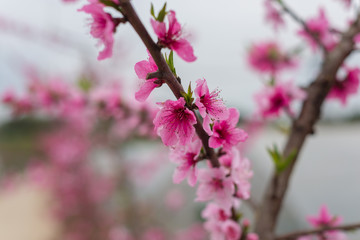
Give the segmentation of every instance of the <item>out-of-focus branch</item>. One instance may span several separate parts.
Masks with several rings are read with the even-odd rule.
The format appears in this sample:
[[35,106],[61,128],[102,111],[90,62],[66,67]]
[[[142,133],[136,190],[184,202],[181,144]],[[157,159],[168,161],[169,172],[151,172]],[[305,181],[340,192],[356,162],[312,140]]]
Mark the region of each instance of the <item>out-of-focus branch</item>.
[[360,228],[360,223],[358,223],[356,224],[343,225],[331,227],[326,227],[315,229],[309,230],[305,230],[291,233],[276,237],[275,240],[293,240],[298,238],[299,237],[308,235],[319,234],[326,233],[324,232],[337,230],[342,231],[352,231],[357,229]]
[[319,119],[322,105],[328,93],[335,82],[338,70],[345,60],[351,53],[354,47],[353,37],[360,32],[360,16],[355,21],[343,35],[337,46],[325,56],[321,69],[315,81],[310,84],[307,91],[307,97],[303,104],[299,117],[292,122],[292,128],[282,155],[286,158],[295,150],[297,154],[287,169],[280,173],[274,172],[270,180],[269,185],[266,189],[258,214],[255,230],[259,235],[259,239],[264,240],[275,240],[274,233],[279,213],[289,184],[290,178],[297,160],[299,154],[308,135],[312,134],[314,126]]
[[326,48],[319,38],[314,32],[310,30],[305,21],[300,17],[282,0],[273,0],[275,1],[281,6],[282,10],[288,14],[297,22],[301,25],[304,29],[313,39],[323,51],[324,53],[328,52]]
[[[148,50],[155,62],[158,68],[158,72],[161,72],[162,78],[172,91],[176,98],[182,97],[181,93],[185,92],[182,86],[174,75],[171,71],[164,58],[161,52],[161,48],[154,42],[143,24],[137,14],[129,0],[120,0],[121,11],[124,16],[127,20],[132,26]],[[210,148],[208,144],[209,137],[203,128],[200,122],[200,118],[197,118],[197,124],[194,125],[197,134],[202,142],[207,155],[213,167],[219,167],[220,165],[216,154],[214,149]]]

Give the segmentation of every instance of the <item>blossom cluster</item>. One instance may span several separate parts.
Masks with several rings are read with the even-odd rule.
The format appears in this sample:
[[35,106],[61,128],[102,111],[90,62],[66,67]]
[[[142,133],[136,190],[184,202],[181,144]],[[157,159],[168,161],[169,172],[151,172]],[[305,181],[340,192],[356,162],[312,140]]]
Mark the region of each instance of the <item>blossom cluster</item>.
[[[234,108],[227,108],[219,95],[219,90],[210,91],[205,79],[198,79],[194,90],[175,100],[168,100],[159,104],[160,110],[153,121],[156,131],[165,145],[171,147],[170,158],[177,166],[173,175],[173,183],[179,183],[186,179],[189,185],[193,187],[199,182],[196,201],[211,201],[204,210],[202,215],[206,222],[204,226],[211,234],[211,239],[239,239],[242,235],[247,239],[256,239],[256,235],[247,234],[232,213],[238,208],[241,199],[248,199],[250,195],[250,180],[252,173],[249,160],[241,156],[238,148],[238,144],[245,141],[248,137],[245,131],[237,127],[239,112]],[[160,78],[146,79],[147,74],[156,72],[158,69],[150,54],[148,59],[135,64],[135,70],[139,78],[145,81],[136,94],[137,100],[144,101],[156,87],[160,87],[163,83]],[[209,147],[217,150],[220,166],[199,167],[200,162],[208,160],[202,140],[196,134],[195,124],[202,126],[210,138],[205,140]],[[164,26],[152,19],[152,24],[161,44],[167,42],[159,31],[159,26]],[[180,26],[176,21],[174,12],[170,11],[168,17],[170,26]],[[179,56],[186,60],[190,60],[184,57],[178,52]],[[173,34],[168,29],[168,35]],[[196,99],[192,98],[194,92]],[[201,124],[200,115],[203,120]]]

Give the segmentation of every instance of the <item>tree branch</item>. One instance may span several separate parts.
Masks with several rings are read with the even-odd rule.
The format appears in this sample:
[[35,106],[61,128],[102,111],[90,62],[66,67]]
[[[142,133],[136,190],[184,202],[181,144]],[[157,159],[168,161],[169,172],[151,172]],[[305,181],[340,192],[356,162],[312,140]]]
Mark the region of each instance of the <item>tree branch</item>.
[[332,231],[336,230],[343,231],[352,231],[357,229],[360,228],[360,223],[355,224],[343,225],[331,227],[326,227],[315,229],[309,230],[305,230],[291,233],[276,237],[275,240],[291,240],[296,239],[299,237],[309,235],[326,233],[324,232],[328,231]]
[[297,154],[292,162],[286,170],[279,174],[273,173],[268,186],[264,195],[262,203],[260,207],[258,216],[255,227],[255,231],[259,234],[259,239],[264,240],[271,240],[275,239],[274,232],[279,213],[286,193],[292,172],[297,161],[298,155],[300,153],[307,136],[311,134],[316,123],[319,119],[322,105],[329,91],[335,82],[337,72],[340,67],[353,50],[354,44],[353,40],[354,36],[360,33],[360,18],[359,16],[344,34],[337,46],[325,56],[320,72],[313,83],[308,86],[307,97],[303,104],[301,112],[299,116],[292,124],[292,128],[283,153],[285,158],[295,149]]
[[[162,78],[169,87],[177,99],[183,96],[180,93],[185,92],[182,86],[177,79],[173,74],[170,69],[161,53],[161,48],[154,42],[139,18],[137,14],[129,0],[120,0],[121,12],[127,20],[132,26],[148,50],[155,62],[158,68],[158,71],[162,73]],[[197,122],[194,126],[198,135],[202,142],[207,155],[213,167],[219,167],[220,165],[216,154],[214,150],[208,146],[209,137],[203,128],[198,117],[197,118]]]

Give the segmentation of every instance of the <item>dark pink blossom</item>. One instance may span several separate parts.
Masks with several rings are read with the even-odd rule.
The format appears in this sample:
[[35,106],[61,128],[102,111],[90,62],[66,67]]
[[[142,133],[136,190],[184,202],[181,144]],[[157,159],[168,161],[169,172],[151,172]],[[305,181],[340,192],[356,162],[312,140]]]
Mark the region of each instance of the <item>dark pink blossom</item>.
[[205,79],[200,79],[196,81],[197,85],[195,91],[197,98],[195,103],[199,110],[200,115],[204,118],[203,124],[205,129],[210,130],[210,126],[209,125],[211,120],[222,120],[228,118],[228,111],[222,100],[219,96],[219,92],[215,90],[210,93]]
[[262,42],[254,44],[251,47],[248,54],[248,62],[251,67],[255,70],[261,73],[269,73],[273,75],[277,73],[286,69],[293,68],[297,65],[293,57],[283,51],[276,42],[272,41]]
[[200,183],[197,190],[197,196],[196,201],[204,201],[213,200],[225,209],[230,209],[232,205],[233,199],[233,195],[235,190],[233,182],[231,178],[226,176],[225,169],[221,168],[201,169],[199,170],[198,179]]
[[265,118],[279,117],[283,111],[287,111],[288,113],[294,115],[290,107],[291,103],[295,100],[301,100],[306,97],[306,93],[298,87],[294,85],[292,81],[287,81],[289,82],[278,83],[274,86],[267,86],[261,91],[255,95],[255,101],[258,106],[258,113],[257,113],[260,117]]
[[188,183],[191,186],[195,186],[197,179],[197,170],[196,166],[198,157],[202,146],[201,140],[197,139],[196,140],[188,144],[182,148],[178,147],[173,150],[171,156],[171,160],[178,164],[179,164],[174,171],[173,180],[174,183],[179,183],[187,177]]
[[165,22],[161,22],[151,19],[151,23],[154,30],[159,39],[160,44],[173,50],[184,60],[188,62],[192,62],[196,60],[196,58],[194,55],[192,47],[188,41],[182,37],[182,30],[181,26],[177,20],[175,15],[176,15],[174,11],[170,11],[167,15],[169,25],[167,31]]
[[324,45],[327,50],[331,50],[335,47],[337,43],[337,39],[335,35],[329,31],[330,25],[325,13],[324,9],[321,8],[319,11],[319,16],[317,17],[312,18],[305,22],[309,30],[313,34],[309,34],[305,29],[300,29],[302,30],[298,31],[298,35],[302,36],[308,43],[311,47],[314,52],[317,49],[318,45],[317,41],[313,37],[316,36],[320,42]]
[[155,83],[155,81],[160,81],[156,78],[148,79],[146,79],[148,73],[157,72],[158,68],[152,57],[148,51],[148,53],[149,58],[150,59],[141,61],[135,64],[135,71],[139,79],[144,80],[144,81],[139,90],[135,93],[135,97],[138,101],[142,102],[146,100],[150,94],[156,87],[159,87],[163,84],[159,83]]
[[248,136],[246,132],[240,128],[236,128],[239,118],[239,112],[234,108],[229,108],[229,115],[226,120],[216,121],[214,123],[212,132],[210,135],[209,146],[213,148],[217,148],[222,146],[226,151],[240,142],[244,142]]
[[340,80],[338,78],[327,96],[328,99],[339,99],[343,106],[345,106],[346,105],[348,97],[351,95],[355,95],[358,91],[359,85],[359,77],[360,69],[358,68],[346,68],[347,74],[344,79]]
[[172,146],[178,143],[181,145],[185,145],[190,142],[195,133],[193,125],[197,122],[194,113],[185,107],[185,100],[181,97],[176,101],[168,100],[164,103],[162,108],[157,114],[153,122],[155,126],[155,130],[161,138],[163,142],[166,146]]
[[90,25],[91,27],[90,34],[95,38],[99,39],[99,44],[104,46],[100,52],[98,56],[98,60],[101,60],[112,57],[113,42],[114,44],[113,34],[116,27],[110,14],[106,13],[104,10],[104,5],[94,0],[89,0],[90,3],[84,6],[78,10],[90,14],[92,17],[92,21]]

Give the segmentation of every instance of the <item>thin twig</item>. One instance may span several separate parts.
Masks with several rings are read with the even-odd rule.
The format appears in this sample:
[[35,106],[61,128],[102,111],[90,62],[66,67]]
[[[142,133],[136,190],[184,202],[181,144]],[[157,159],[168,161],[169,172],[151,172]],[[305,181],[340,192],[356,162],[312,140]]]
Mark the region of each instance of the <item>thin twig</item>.
[[287,234],[276,237],[275,240],[291,240],[296,239],[299,237],[303,236],[316,234],[320,234],[324,233],[328,231],[336,231],[334,230],[341,231],[352,231],[357,229],[360,228],[360,223],[355,224],[343,225],[331,227],[325,227],[316,229],[308,230],[304,230]]

